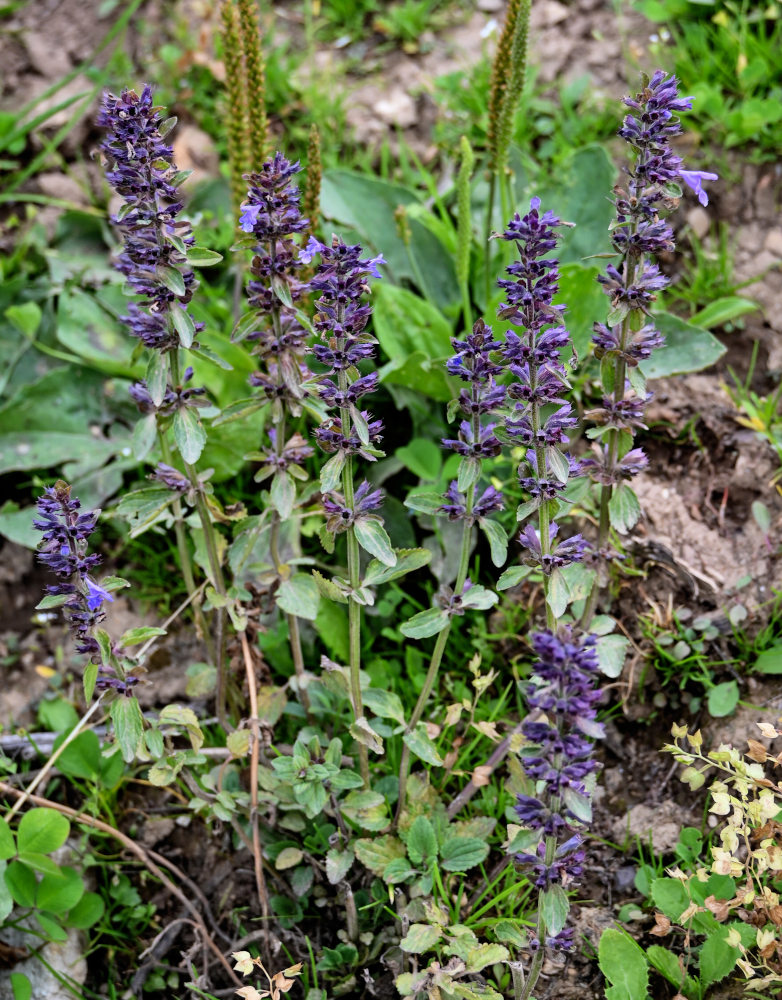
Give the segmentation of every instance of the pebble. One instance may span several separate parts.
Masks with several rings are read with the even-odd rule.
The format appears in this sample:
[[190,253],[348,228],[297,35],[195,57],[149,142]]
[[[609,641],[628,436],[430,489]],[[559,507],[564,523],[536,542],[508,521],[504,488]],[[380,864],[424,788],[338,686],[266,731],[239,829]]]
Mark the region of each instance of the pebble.
[[782,258],[782,229],[772,229],[767,234],[764,243],[764,249],[775,256]]
[[687,213],[686,220],[693,233],[697,239],[701,240],[708,234],[711,221],[710,214],[702,207],[698,206],[693,208]]
[[477,6],[479,10],[490,13],[495,13],[501,10],[504,5],[504,0],[478,0]]
[[378,117],[387,124],[394,125],[404,128],[410,127],[416,122],[418,117],[415,102],[411,96],[400,90],[383,99],[376,102],[375,111]]

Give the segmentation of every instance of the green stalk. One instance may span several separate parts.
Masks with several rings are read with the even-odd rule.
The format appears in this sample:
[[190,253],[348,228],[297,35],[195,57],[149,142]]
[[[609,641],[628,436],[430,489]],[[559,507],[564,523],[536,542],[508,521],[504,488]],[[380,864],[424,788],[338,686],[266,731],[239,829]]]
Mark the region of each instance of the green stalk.
[[465,330],[468,334],[472,328],[472,314],[469,285],[470,262],[472,239],[472,232],[470,202],[470,182],[474,165],[474,155],[468,139],[462,135],[460,146],[461,161],[457,184],[458,221],[456,272],[461,295]]
[[[360,680],[361,650],[361,607],[351,594],[348,601],[349,647],[349,666],[351,698],[355,721],[364,715]],[[360,554],[354,528],[351,524],[346,533],[348,579],[352,590],[357,590],[360,586]],[[353,456],[348,453],[342,471],[342,484],[346,508],[353,510],[355,503],[353,472]],[[367,746],[358,741],[359,762],[361,775],[365,788],[369,788],[369,767]],[[341,406],[340,415],[342,434],[348,433],[351,423],[349,409]],[[345,393],[349,386],[347,372],[340,368],[338,375],[339,392]],[[343,349],[346,338],[338,338],[339,345]]]
[[[214,647],[210,631],[207,626],[199,600],[195,596],[197,592],[193,571],[192,561],[185,534],[183,510],[181,500],[177,495],[172,504],[174,519],[174,527],[181,570],[188,595],[191,599],[197,631],[206,644],[210,658],[214,660]],[[163,461],[168,465],[172,464],[171,450],[167,437],[162,428],[158,425],[158,439]]]
[[[202,485],[195,466],[183,461],[184,467],[194,492],[196,508],[204,534],[205,546],[213,583],[216,591],[221,598],[226,599],[227,593],[216,542],[214,526],[212,522]],[[215,608],[215,665],[217,673],[216,710],[219,722],[224,729],[228,728],[226,708],[226,676],[224,658],[224,629],[225,607]],[[168,352],[170,379],[172,386],[178,386],[180,382],[179,359],[178,350]]]

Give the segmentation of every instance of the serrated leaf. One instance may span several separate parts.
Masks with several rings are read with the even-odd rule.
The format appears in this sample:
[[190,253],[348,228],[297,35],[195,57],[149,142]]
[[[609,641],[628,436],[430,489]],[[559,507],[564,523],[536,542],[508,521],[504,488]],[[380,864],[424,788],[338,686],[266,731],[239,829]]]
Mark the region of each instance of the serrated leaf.
[[646,1000],[648,987],[648,966],[643,950],[628,934],[613,928],[606,928],[602,933],[599,944],[598,955],[600,969],[612,985],[606,992],[606,1000]]
[[354,844],[356,857],[367,869],[381,878],[386,867],[394,859],[404,858],[406,854],[405,846],[399,838],[389,835],[386,835],[371,839],[358,839]]
[[728,944],[727,940],[728,928],[723,926],[719,930],[708,936],[701,949],[699,959],[700,977],[702,984],[706,987],[725,978],[732,972],[741,956],[741,952],[739,948]]
[[634,491],[626,483],[620,483],[613,490],[609,503],[609,512],[611,525],[622,534],[629,532],[639,519],[641,511],[640,504]]
[[449,617],[444,610],[437,608],[430,608],[415,615],[400,627],[402,634],[410,638],[422,638],[432,636],[442,631],[449,626]]
[[338,603],[344,604],[348,604],[348,598],[344,592],[332,581],[323,576],[319,571],[313,570],[312,575],[321,596]]
[[241,730],[236,730],[229,734],[226,739],[226,746],[233,758],[241,758],[247,756],[250,750],[250,732],[246,729]]
[[427,733],[425,723],[419,722],[415,730],[404,734],[403,739],[408,748],[420,759],[434,766],[443,766],[444,762],[437,750],[436,746]]
[[438,850],[437,838],[433,825],[427,817],[420,815],[412,823],[407,833],[407,853],[411,861],[418,866],[424,865],[428,866],[436,859]]
[[344,816],[364,829],[371,831],[378,831],[384,829],[388,824],[387,808],[383,795],[378,792],[369,790],[351,791],[340,803],[342,811]]
[[176,411],[173,420],[174,437],[178,448],[184,462],[191,465],[197,462],[207,441],[206,433],[200,421],[191,408],[186,407]]
[[359,518],[355,523],[352,529],[359,544],[363,549],[375,557],[387,567],[396,567],[396,556],[389,537],[379,520]]
[[402,950],[411,954],[420,954],[432,950],[440,941],[443,931],[441,927],[428,924],[412,924],[404,938],[400,941],[399,945]]
[[335,848],[331,848],[326,855],[326,874],[329,882],[334,886],[344,879],[345,876],[352,866],[355,857],[353,849],[339,850]]
[[441,866],[449,871],[460,872],[465,872],[484,861],[489,854],[489,844],[477,838],[471,837],[452,837],[444,842],[441,849]]

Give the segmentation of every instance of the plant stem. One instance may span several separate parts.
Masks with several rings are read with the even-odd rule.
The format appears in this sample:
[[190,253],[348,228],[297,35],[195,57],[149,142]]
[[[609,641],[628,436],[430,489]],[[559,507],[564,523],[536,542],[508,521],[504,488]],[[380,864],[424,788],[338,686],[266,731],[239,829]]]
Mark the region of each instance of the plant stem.
[[[451,629],[451,620],[439,634],[433,650],[424,684],[405,730],[405,736],[414,730],[421,718],[435,683]],[[466,500],[467,515],[464,520],[459,565],[453,593],[459,594],[462,590],[468,573],[472,525],[470,517],[474,502],[476,486],[472,486]],[[393,826],[397,825],[404,807],[410,763],[410,749],[405,742],[402,752],[399,775],[399,796]]]
[[[183,510],[181,500],[177,495],[172,504],[175,519],[174,524],[176,540],[180,561],[181,570],[187,592],[192,602],[196,628],[200,638],[205,642],[210,658],[214,660],[214,647],[211,634],[206,624],[202,609],[197,595],[199,591],[195,583],[192,562],[185,534]],[[158,438],[163,460],[166,464],[171,465],[171,449],[167,438],[163,430],[158,425]]]
[[[183,460],[184,467],[194,492],[196,508],[204,535],[205,548],[210,569],[211,580],[216,591],[221,598],[226,599],[227,593],[216,542],[214,526],[211,519],[202,484],[198,477],[196,467]],[[217,607],[215,611],[215,631],[214,640],[216,676],[216,713],[221,726],[227,730],[228,724],[226,709],[226,673],[224,659],[224,631],[225,607]],[[178,386],[180,379],[178,349],[168,353],[170,377],[172,386]]]

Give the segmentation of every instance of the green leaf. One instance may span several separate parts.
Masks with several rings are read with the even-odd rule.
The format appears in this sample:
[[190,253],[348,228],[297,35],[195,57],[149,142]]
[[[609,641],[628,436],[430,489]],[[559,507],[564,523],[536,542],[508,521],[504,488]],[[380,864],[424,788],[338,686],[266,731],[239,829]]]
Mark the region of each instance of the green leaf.
[[134,696],[129,698],[124,696],[116,699],[111,705],[111,716],[114,726],[115,735],[120,747],[123,760],[127,763],[133,762],[139,742],[143,735],[143,717],[137,700]]
[[[64,748],[58,758],[57,766],[65,775],[95,781],[100,773],[102,759],[99,740],[95,733],[89,730],[81,733]],[[55,745],[55,749],[59,749],[59,741]]]
[[4,315],[15,328],[28,340],[33,340],[42,318],[42,312],[37,303],[29,301],[11,306],[4,310]]
[[354,844],[356,856],[361,863],[370,871],[381,878],[386,867],[391,861],[406,857],[405,845],[396,837],[389,835],[385,835],[371,839],[358,839]]
[[530,567],[524,566],[512,566],[505,570],[500,576],[497,582],[497,590],[502,591],[518,586],[521,582],[529,576],[532,571]]
[[173,421],[174,438],[184,462],[191,465],[197,463],[206,443],[207,435],[199,419],[191,408],[187,407],[176,411]]
[[646,950],[646,955],[649,962],[654,968],[679,990],[683,984],[684,975],[677,956],[666,948],[658,945],[651,945]]
[[59,875],[44,875],[38,886],[36,900],[38,908],[57,914],[66,912],[78,903],[84,893],[84,883],[76,870],[70,867],[61,867]]
[[319,608],[320,594],[316,580],[310,575],[302,573],[296,573],[290,579],[283,581],[276,594],[276,602],[278,607],[285,612],[307,620],[314,621],[317,617]]
[[408,748],[420,759],[434,766],[443,766],[444,762],[440,756],[434,743],[428,735],[424,722],[419,722],[415,730],[404,734],[403,739]]
[[405,506],[414,511],[431,515],[435,514],[439,508],[443,506],[443,498],[441,494],[430,492],[424,492],[412,491],[407,497],[404,502]]
[[614,487],[609,503],[609,513],[611,525],[622,534],[629,532],[639,519],[641,511],[640,504],[634,491],[626,483],[621,483]]
[[70,911],[66,922],[68,926],[80,929],[87,929],[95,925],[101,918],[105,911],[105,905],[101,896],[93,892],[86,892]]
[[432,554],[430,550],[421,548],[395,549],[396,562],[393,567],[385,565],[378,560],[372,560],[367,567],[362,585],[368,587],[393,581],[428,564],[431,560]]
[[341,474],[345,463],[346,455],[340,450],[326,462],[321,469],[320,478],[321,492],[326,493],[334,491],[340,484]]
[[782,644],[778,644],[760,653],[754,665],[754,670],[760,673],[773,675],[782,674]]
[[223,256],[221,254],[204,247],[197,246],[187,247],[186,255],[188,263],[193,266],[200,268],[212,266],[223,260]]
[[70,832],[70,824],[67,818],[60,813],[53,809],[44,807],[32,808],[24,814],[20,822],[17,834],[18,852],[23,853],[36,853],[47,854],[56,850],[64,844]]
[[449,617],[444,610],[437,608],[430,608],[415,615],[400,627],[402,634],[410,638],[422,638],[431,636],[439,633],[449,626]]
[[118,514],[129,522],[131,529],[130,534],[131,538],[137,537],[153,524],[173,501],[176,495],[163,487],[148,487],[124,494],[120,499],[116,509]]
[[420,815],[414,820],[407,833],[407,853],[411,861],[417,866],[428,866],[436,859],[438,851],[437,839],[433,825],[427,817]]
[[359,518],[354,524],[353,529],[356,539],[361,547],[389,567],[394,567],[396,563],[396,556],[388,536],[380,521],[368,518]]
[[468,490],[475,486],[480,476],[481,466],[480,460],[468,456],[462,458],[459,464],[457,478],[457,487],[460,492],[466,494]]
[[412,924],[404,938],[400,941],[399,945],[402,950],[411,954],[420,954],[432,950],[440,941],[443,931],[441,927],[427,924]]
[[750,299],[736,296],[727,296],[716,299],[689,319],[692,324],[708,330],[725,325],[746,314],[756,311],[759,307],[758,303]]
[[352,866],[354,859],[354,853],[352,849],[340,850],[336,848],[331,848],[326,854],[326,858],[325,862],[328,881],[334,886],[343,880],[345,876]]
[[192,318],[186,308],[174,305],[171,311],[172,323],[178,335],[181,346],[188,349],[192,346],[195,338],[195,326]]
[[37,886],[36,876],[32,870],[17,860],[12,860],[4,873],[5,884],[12,898],[17,905],[25,907],[33,907],[35,903],[35,894]]
[[139,462],[143,460],[154,445],[157,434],[157,422],[155,413],[150,413],[145,416],[140,417],[137,421],[133,429],[131,445],[133,455]]
[[442,451],[430,438],[414,438],[406,445],[396,450],[395,456],[408,469],[421,480],[436,482],[439,478],[442,465]]
[[94,691],[99,669],[99,665],[91,661],[85,667],[83,673],[83,688],[86,703],[91,701]]
[[185,296],[186,290],[183,275],[177,268],[166,266],[159,266],[156,272],[158,280],[177,297],[181,298]]
[[498,596],[492,591],[480,585],[473,585],[464,594],[462,598],[462,607],[480,610],[487,610],[498,602]]
[[564,613],[567,608],[569,601],[569,590],[564,575],[560,569],[556,569],[550,574],[547,602],[553,613],[556,618],[560,618]]
[[726,717],[734,711],[739,701],[739,689],[736,680],[731,680],[720,683],[709,690],[707,696],[707,705],[709,713],[716,718]]
[[466,958],[467,971],[474,974],[479,972],[488,966],[508,961],[510,956],[507,948],[502,945],[494,943],[483,943],[468,950]]
[[613,986],[606,989],[606,1000],[646,1000],[648,993],[648,966],[643,950],[627,933],[608,927],[601,935],[598,951],[599,968]]
[[15,856],[17,852],[13,833],[6,820],[0,817],[0,861],[9,859]]
[[500,523],[494,520],[485,518],[479,518],[478,521],[479,526],[486,536],[490,546],[491,559],[495,567],[499,567],[503,566],[507,558],[508,542],[508,537],[506,532]]
[[611,634],[599,636],[597,643],[597,655],[600,672],[606,677],[615,678],[621,675],[629,645],[629,639],[622,635]]
[[473,837],[454,837],[445,841],[441,850],[441,866],[449,871],[460,872],[465,872],[484,861],[489,854],[489,843]]
[[273,477],[270,492],[270,497],[272,505],[278,513],[281,520],[287,520],[291,513],[296,499],[296,484],[292,477],[286,470],[276,471]]
[[118,306],[122,298],[120,290],[116,287],[104,297],[110,300],[112,292],[116,291],[116,297],[104,307],[100,299],[103,293],[91,294],[72,284],[59,295],[55,328],[57,340],[70,351],[89,362],[91,366],[106,374],[126,378],[141,377],[144,368],[132,363],[133,347],[133,338],[128,337],[125,327],[116,318],[119,314]]
[[39,853],[29,852],[20,852],[18,856],[19,861],[36,872],[42,874],[58,875],[60,872],[60,867],[47,855]]
[[13,972],[10,975],[10,979],[13,996],[13,1000],[32,1000],[32,983],[26,974]]
[[654,351],[648,360],[641,362],[640,366],[646,378],[659,378],[699,371],[712,366],[727,350],[713,335],[706,330],[669,313],[656,313],[652,318],[654,324],[665,337],[665,346]]
[[[590,349],[594,323],[604,321],[607,299],[602,287],[597,281],[599,267],[578,263],[571,263],[560,266],[559,291],[554,300],[556,304],[567,304],[567,324],[575,354],[579,358],[586,357]],[[567,351],[563,360],[567,360]]]
[[144,643],[150,638],[167,634],[165,629],[157,627],[143,626],[126,630],[120,638],[118,644],[121,647],[128,647]]
[[47,610],[61,606],[71,598],[72,594],[51,594],[46,596],[35,606],[36,610]]
[[401,699],[396,693],[383,689],[369,688],[362,691],[362,698],[364,705],[368,706],[374,714],[383,718],[390,718],[401,725],[405,725],[404,711]]
[[344,816],[364,829],[371,831],[378,831],[384,829],[388,824],[387,808],[384,796],[379,792],[368,790],[356,791],[350,791],[340,804]]
[[360,716],[350,725],[349,730],[350,735],[358,742],[373,752],[381,755],[384,751],[383,740],[375,731],[364,716]]
[[553,936],[558,934],[564,928],[570,908],[567,894],[562,886],[554,883],[541,893],[540,902],[541,913],[548,933]]
[[14,901],[5,880],[5,872],[7,868],[7,860],[0,860],[0,926],[2,926],[14,907]]

